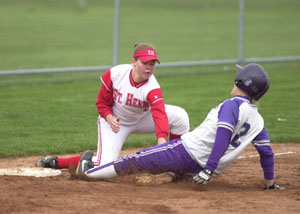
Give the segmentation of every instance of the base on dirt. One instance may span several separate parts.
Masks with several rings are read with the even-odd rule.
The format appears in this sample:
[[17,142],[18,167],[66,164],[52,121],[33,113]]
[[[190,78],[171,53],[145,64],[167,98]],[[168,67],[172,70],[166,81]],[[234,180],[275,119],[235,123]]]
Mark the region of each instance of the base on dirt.
[[29,167],[24,167],[20,168],[12,168],[0,169],[0,175],[19,176],[27,176],[40,177],[57,176],[62,174],[61,170],[47,168]]

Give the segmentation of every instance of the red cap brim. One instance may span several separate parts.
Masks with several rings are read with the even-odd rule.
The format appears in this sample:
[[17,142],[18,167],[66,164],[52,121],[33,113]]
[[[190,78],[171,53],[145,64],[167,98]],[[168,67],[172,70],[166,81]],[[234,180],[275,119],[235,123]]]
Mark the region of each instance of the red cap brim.
[[135,53],[134,52],[133,58],[137,58],[141,60],[143,62],[148,62],[154,60],[158,62],[160,65],[160,61],[158,60],[156,51],[153,49],[144,49],[140,50]]
[[158,57],[148,56],[142,56],[138,57],[141,61],[146,63],[147,62],[154,60],[158,62],[160,65],[160,61],[156,58]]

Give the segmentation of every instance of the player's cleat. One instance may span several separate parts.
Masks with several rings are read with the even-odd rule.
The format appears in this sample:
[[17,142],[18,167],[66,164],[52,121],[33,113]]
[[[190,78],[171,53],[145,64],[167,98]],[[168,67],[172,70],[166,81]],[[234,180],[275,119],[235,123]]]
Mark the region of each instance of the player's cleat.
[[272,189],[285,190],[285,188],[281,186],[280,186],[274,182],[273,185],[269,186],[265,185],[264,189],[267,190]]
[[76,170],[76,174],[78,175],[79,174],[83,174],[89,169],[93,168],[94,166],[93,161],[92,163],[93,151],[89,150],[87,151],[81,156],[78,166]]
[[55,156],[48,156],[43,158],[42,158],[37,162],[37,166],[39,167],[46,168],[50,168],[57,169],[58,167],[57,157]]

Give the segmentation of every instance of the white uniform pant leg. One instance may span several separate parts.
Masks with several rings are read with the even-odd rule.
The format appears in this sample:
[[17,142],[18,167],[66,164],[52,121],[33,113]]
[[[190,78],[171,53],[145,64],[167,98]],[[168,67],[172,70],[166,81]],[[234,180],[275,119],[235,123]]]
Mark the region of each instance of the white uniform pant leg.
[[[181,135],[188,132],[190,128],[189,119],[187,112],[182,108],[177,106],[171,105],[167,105],[167,103],[165,106],[165,110],[168,117],[168,119],[170,130],[171,133],[177,135]],[[138,123],[132,133],[137,134],[142,134],[155,133],[155,127],[151,112],[149,110],[144,116]]]
[[190,128],[189,118],[187,112],[182,108],[177,106],[165,104],[165,110],[168,117],[170,130],[171,133],[177,135],[181,135],[188,132]]
[[152,115],[150,111],[147,111],[147,112],[138,122],[135,126],[135,127],[132,132],[134,134],[148,134],[155,133],[155,126],[153,120]]
[[86,171],[85,174],[89,177],[100,179],[108,179],[117,177],[118,175],[113,164],[113,162],[106,164],[102,166],[95,167]]
[[101,166],[110,162],[117,160],[119,156],[120,152],[125,141],[131,131],[130,127],[122,126],[121,124],[120,131],[117,133],[113,132],[110,126],[106,121],[104,118],[99,117],[98,122],[98,145],[96,157],[95,155],[92,160],[95,166]]

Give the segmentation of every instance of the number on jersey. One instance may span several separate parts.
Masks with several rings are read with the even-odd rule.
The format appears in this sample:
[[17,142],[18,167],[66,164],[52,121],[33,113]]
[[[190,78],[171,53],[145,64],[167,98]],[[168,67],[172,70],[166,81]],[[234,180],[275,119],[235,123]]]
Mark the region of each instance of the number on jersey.
[[230,144],[236,148],[241,144],[240,137],[244,136],[245,135],[246,135],[250,128],[250,124],[246,123],[244,123],[241,128],[239,133],[237,133],[233,139]]

